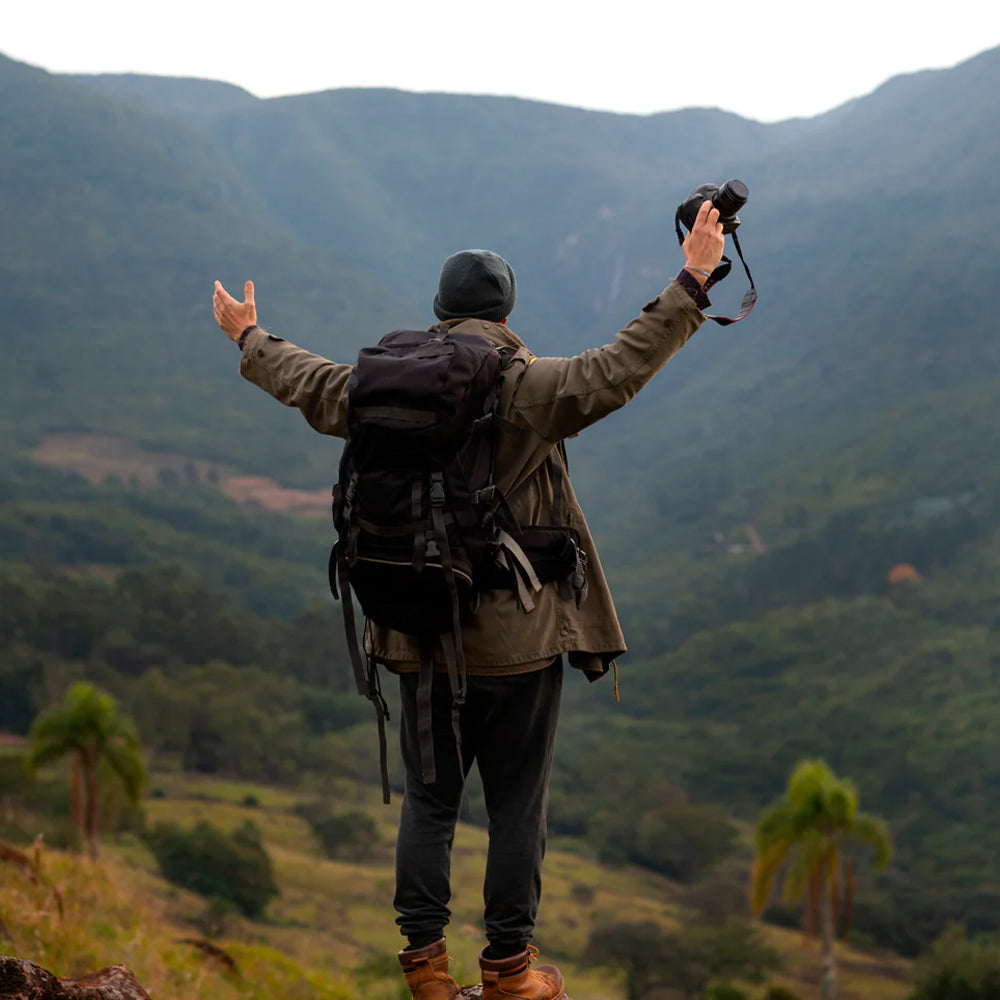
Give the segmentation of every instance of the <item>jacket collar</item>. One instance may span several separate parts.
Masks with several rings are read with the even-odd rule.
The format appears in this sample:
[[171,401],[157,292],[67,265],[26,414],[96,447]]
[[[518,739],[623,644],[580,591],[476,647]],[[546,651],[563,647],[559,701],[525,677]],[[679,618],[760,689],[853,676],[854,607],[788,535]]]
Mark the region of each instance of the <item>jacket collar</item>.
[[498,347],[507,347],[517,350],[529,350],[522,340],[511,330],[505,325],[477,319],[466,319],[448,320],[434,325],[431,329],[443,326],[447,327],[451,333],[462,334],[476,334],[483,337]]

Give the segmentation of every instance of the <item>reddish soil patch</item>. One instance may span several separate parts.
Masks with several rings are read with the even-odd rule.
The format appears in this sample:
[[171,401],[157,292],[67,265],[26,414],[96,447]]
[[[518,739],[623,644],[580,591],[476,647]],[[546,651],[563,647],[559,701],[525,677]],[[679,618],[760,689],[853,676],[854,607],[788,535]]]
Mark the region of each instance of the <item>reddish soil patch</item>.
[[271,511],[286,512],[327,512],[330,506],[331,498],[328,490],[316,491],[309,491],[285,488],[265,477],[232,476],[221,483],[221,489],[224,494],[239,503],[248,504],[252,503]]
[[45,436],[32,455],[39,463],[75,472],[94,483],[115,479],[137,487],[152,487],[167,482],[177,482],[205,489],[219,490],[234,502],[280,513],[318,516],[327,514],[330,506],[329,489],[313,490],[289,489],[266,477],[238,475],[231,467],[175,453],[148,450],[135,443],[111,436],[80,432],[76,433],[54,433]]

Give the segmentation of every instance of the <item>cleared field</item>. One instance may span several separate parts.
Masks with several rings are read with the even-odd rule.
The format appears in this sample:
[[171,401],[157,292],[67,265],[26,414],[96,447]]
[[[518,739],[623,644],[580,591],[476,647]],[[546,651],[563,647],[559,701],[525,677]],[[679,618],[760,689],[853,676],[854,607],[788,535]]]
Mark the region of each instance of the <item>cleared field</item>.
[[122,438],[85,432],[61,432],[46,434],[33,453],[34,460],[42,464],[76,473],[95,483],[114,479],[140,488],[153,488],[166,478],[189,485],[218,491],[237,503],[279,513],[315,516],[329,516],[330,488],[311,490],[289,489],[266,477],[241,474],[227,466],[175,453],[145,449],[140,445]]

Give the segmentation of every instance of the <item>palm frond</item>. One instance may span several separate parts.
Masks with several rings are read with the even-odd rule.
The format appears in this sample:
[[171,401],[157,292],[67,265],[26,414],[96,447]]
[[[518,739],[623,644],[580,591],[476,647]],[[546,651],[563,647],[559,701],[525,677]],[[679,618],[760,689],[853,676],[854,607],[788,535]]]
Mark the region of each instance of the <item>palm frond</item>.
[[861,813],[855,819],[852,834],[853,839],[859,842],[867,844],[875,849],[877,864],[881,869],[887,865],[892,856],[893,851],[891,839],[886,824],[882,820],[867,814]]
[[777,874],[786,861],[787,850],[775,847],[768,852],[758,856],[755,860],[751,877],[751,890],[750,899],[752,912],[758,915],[762,913],[766,907],[769,898],[772,892]]
[[109,742],[105,749],[104,758],[110,768],[120,781],[130,804],[136,805],[141,797],[147,777],[145,765],[137,741],[120,739]]

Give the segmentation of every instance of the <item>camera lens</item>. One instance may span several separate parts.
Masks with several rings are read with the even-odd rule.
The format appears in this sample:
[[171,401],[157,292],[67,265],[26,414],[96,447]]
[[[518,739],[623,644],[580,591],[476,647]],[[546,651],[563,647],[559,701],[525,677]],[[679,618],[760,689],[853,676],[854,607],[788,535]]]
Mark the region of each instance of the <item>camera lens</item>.
[[747,202],[749,195],[748,187],[741,181],[737,179],[732,179],[723,184],[713,198],[713,204],[719,211],[721,218],[728,218],[736,215]]

